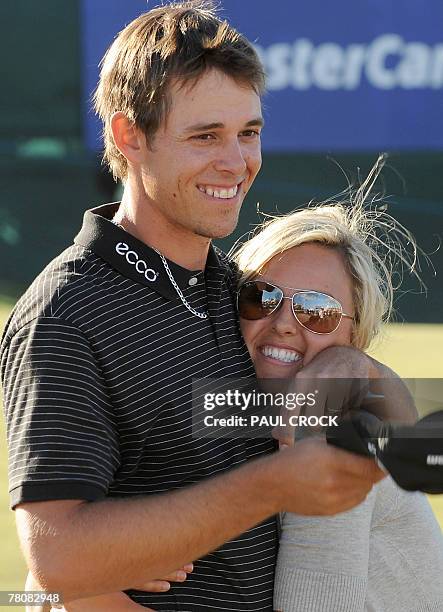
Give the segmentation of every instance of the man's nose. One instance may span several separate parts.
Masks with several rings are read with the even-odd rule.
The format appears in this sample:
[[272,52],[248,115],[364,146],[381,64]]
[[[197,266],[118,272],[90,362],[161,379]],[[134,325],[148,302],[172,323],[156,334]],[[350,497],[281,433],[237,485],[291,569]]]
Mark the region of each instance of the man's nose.
[[219,155],[215,163],[215,169],[219,172],[228,172],[240,179],[244,177],[247,166],[245,153],[240,143],[237,139],[226,142],[223,147],[219,151]]

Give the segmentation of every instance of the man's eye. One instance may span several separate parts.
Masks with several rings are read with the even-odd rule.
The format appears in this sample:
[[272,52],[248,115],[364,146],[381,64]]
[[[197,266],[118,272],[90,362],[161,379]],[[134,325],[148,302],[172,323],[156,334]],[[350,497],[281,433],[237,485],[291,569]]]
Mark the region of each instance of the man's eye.
[[241,133],[242,137],[243,136],[254,138],[256,137],[260,137],[260,132],[257,130],[246,130]]
[[206,133],[204,134],[200,134],[193,137],[194,139],[203,140],[210,140],[214,138],[214,135],[212,134]]

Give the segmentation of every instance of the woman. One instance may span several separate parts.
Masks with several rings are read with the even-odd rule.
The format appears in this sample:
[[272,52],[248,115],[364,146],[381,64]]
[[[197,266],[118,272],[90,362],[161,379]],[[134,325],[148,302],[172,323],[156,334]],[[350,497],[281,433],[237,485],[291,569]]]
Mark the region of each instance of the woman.
[[[292,378],[322,350],[333,345],[344,345],[366,350],[392,309],[392,291],[391,276],[383,258],[370,245],[377,243],[376,229],[385,227],[391,236],[396,233],[405,236],[404,230],[387,215],[364,214],[362,197],[360,203],[348,208],[339,204],[311,207],[271,221],[236,253],[236,261],[243,272],[238,297],[241,328],[259,378]],[[391,478],[387,477],[375,486],[364,502],[350,511],[330,517],[307,517],[285,513],[282,517],[282,531],[275,580],[274,609],[284,612],[418,612],[443,610],[443,537],[424,494],[401,491]],[[402,252],[394,239],[386,248],[392,254]]]

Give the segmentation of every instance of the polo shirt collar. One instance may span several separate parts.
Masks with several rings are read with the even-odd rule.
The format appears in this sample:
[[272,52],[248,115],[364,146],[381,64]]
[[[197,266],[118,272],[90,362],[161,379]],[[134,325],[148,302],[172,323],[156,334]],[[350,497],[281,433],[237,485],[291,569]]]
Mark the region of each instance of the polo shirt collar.
[[[178,295],[169,277],[159,254],[153,249],[112,222],[120,204],[120,202],[100,206],[86,211],[84,215],[82,228],[73,241],[79,245],[94,252],[122,275],[136,282],[147,286],[169,299],[180,300]],[[196,278],[198,282],[203,282],[204,272],[200,270],[190,271],[167,259],[168,265],[177,284],[183,292],[191,286],[198,283],[190,279]],[[209,250],[206,267],[209,272],[220,280],[228,273],[228,269],[222,265],[212,244]]]

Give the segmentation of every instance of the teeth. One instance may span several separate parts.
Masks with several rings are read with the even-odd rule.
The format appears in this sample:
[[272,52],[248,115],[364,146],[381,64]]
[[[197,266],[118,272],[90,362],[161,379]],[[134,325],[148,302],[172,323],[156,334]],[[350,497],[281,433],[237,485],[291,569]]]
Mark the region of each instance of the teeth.
[[208,195],[221,199],[229,199],[234,197],[237,193],[238,189],[238,185],[236,185],[228,189],[224,188],[220,189],[212,188],[211,187],[199,186],[199,190]]
[[286,363],[293,363],[302,359],[302,356],[297,353],[297,352],[286,349],[279,349],[275,347],[269,346],[264,346],[261,350],[264,355],[282,361]]

